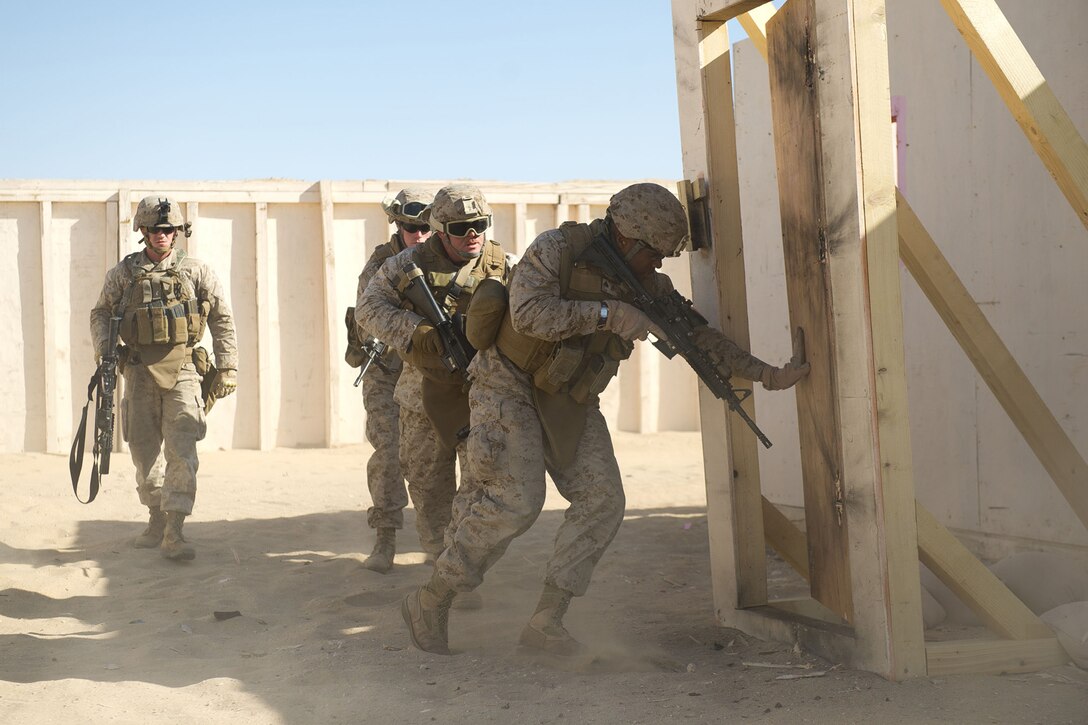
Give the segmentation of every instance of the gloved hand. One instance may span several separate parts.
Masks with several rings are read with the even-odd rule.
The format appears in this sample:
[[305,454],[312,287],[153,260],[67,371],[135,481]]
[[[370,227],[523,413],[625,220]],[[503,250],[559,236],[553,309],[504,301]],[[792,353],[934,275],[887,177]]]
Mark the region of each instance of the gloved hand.
[[435,327],[425,320],[422,320],[418,325],[413,333],[411,341],[412,349],[424,354],[441,355],[445,352],[442,344],[441,337]]
[[229,369],[218,370],[218,372],[212,384],[212,392],[216,398],[223,398],[235,392],[237,385],[237,375],[235,370]]
[[628,341],[636,339],[645,340],[648,332],[652,332],[658,337],[658,331],[647,315],[631,304],[619,301],[609,300],[607,304],[608,312],[605,329]]
[[806,359],[803,329],[797,327],[793,336],[793,344],[794,354],[790,361],[783,367],[766,366],[760,376],[760,381],[766,390],[783,390],[791,387],[809,374],[810,366]]

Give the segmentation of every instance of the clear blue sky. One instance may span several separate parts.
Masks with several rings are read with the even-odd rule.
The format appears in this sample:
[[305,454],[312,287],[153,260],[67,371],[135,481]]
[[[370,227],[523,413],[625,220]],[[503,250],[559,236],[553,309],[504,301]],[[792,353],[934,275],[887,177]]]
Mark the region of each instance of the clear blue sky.
[[[588,0],[445,2],[312,1],[140,3],[47,0],[5,1],[0,49],[0,178],[147,179],[207,179],[282,178],[307,179],[464,178],[542,182],[578,179],[678,178],[682,176],[670,0]],[[735,21],[730,36],[744,37]]]

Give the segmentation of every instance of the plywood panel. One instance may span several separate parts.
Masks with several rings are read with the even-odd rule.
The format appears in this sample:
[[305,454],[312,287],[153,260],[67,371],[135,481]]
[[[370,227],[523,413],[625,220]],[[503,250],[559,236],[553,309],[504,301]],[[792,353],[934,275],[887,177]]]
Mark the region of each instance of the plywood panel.
[[[808,378],[796,388],[809,554],[812,596],[848,621],[852,619],[853,610],[847,549],[847,521],[843,507],[844,495],[841,429],[836,378],[829,257],[836,252],[828,247],[828,227],[856,226],[856,218],[824,219],[823,132],[819,124],[820,101],[813,78],[817,48],[815,9],[810,0],[799,0],[780,11],[771,23],[768,41],[778,181],[791,325],[805,329],[807,356],[813,368]],[[841,185],[851,178],[834,180]]]
[[322,240],[320,235],[321,213],[319,204],[270,205],[268,210],[270,258],[275,258],[276,268],[269,273],[275,277],[276,288],[270,298],[279,318],[273,321],[273,355],[279,357],[280,376],[278,416],[274,418],[277,446],[324,446],[326,433],[325,317]]
[[[259,448],[259,427],[251,423],[257,419],[259,409],[258,334],[256,318],[256,292],[258,287],[254,248],[255,240],[255,224],[252,204],[222,204],[205,202],[200,205],[200,257],[212,267],[223,286],[234,317],[238,351],[238,389],[233,395],[217,402],[208,418],[208,430],[205,446],[228,448]],[[210,330],[205,333],[202,345],[211,352],[213,348]]]

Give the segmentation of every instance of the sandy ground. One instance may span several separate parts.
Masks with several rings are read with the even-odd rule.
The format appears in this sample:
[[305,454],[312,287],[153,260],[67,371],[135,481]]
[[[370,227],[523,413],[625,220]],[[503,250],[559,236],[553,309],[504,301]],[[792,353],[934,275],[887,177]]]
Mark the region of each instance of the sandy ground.
[[[71,496],[66,457],[34,454],[0,456],[0,717],[2,723],[326,723],[335,722],[658,723],[667,721],[805,723],[1087,723],[1088,673],[1069,665],[1030,675],[931,677],[898,685],[714,625],[699,447],[696,434],[615,435],[628,493],[627,521],[601,563],[586,598],[576,600],[566,621],[573,633],[589,645],[589,655],[570,661],[539,658],[517,651],[516,639],[538,596],[543,567],[560,517],[562,500],[553,489],[538,524],[513,544],[480,589],[486,606],[478,611],[453,611],[450,658],[413,650],[398,612],[401,598],[427,577],[410,510],[393,573],[382,576],[359,566],[374,541],[363,514],[369,502],[364,480],[365,445],[330,450],[204,451],[199,498],[185,531],[199,553],[195,562],[176,564],[130,545],[147,517],[136,500],[127,454],[118,454],[99,500],[83,507]],[[777,566],[773,586],[789,587],[791,575]],[[821,677],[780,679],[782,675],[819,673]],[[749,662],[799,667],[752,667]],[[215,613],[241,613],[221,621]]]

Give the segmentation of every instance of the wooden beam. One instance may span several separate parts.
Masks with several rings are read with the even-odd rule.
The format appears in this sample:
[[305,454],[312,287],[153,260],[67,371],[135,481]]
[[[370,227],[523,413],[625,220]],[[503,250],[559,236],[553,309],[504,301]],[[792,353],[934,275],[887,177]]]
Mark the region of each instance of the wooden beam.
[[766,25],[777,9],[770,3],[766,3],[738,17],[738,21],[757,50],[766,61],[768,56],[767,51]]
[[762,505],[765,539],[767,544],[771,546],[792,568],[806,580],[810,579],[807,542],[805,534],[783,514],[766,497],[762,497]]
[[905,361],[896,210],[895,141],[890,116],[891,105],[888,42],[885,0],[851,0],[857,89],[861,203],[868,274],[876,406],[875,413],[879,442],[880,484],[877,503],[883,519],[888,598],[894,678],[920,675],[925,665],[920,586],[916,562],[917,538],[914,517],[915,497]]
[[42,291],[42,335],[44,359],[43,365],[45,405],[44,413],[45,451],[49,453],[59,453],[66,449],[60,438],[58,417],[61,413],[59,395],[59,383],[62,373],[58,358],[60,351],[68,348],[60,339],[61,332],[57,316],[59,308],[55,299],[57,267],[52,238],[52,201],[44,200],[39,203],[39,245]]
[[992,630],[1005,637],[1018,640],[1029,640],[1049,637],[1053,632],[991,572],[922,506],[916,503],[919,559],[929,568]]
[[723,23],[751,10],[757,9],[761,6],[770,4],[770,0],[697,0],[696,17],[701,20]]
[[1068,435],[1046,405],[945,258],[903,195],[897,195],[900,219],[899,228],[902,260],[983,379],[1084,525],[1088,528],[1088,466]]
[[278,389],[278,376],[272,366],[272,303],[268,231],[268,205],[264,202],[257,202],[254,206],[255,236],[255,259],[257,338],[256,342],[258,362],[258,450],[270,450],[276,443],[273,403],[274,388]]
[[1088,228],[1088,147],[1006,18],[995,0],[941,0],[942,5],[965,40],[975,58],[989,77],[1008,108],[1083,224]]
[[191,256],[196,257],[200,257],[199,242],[199,230],[198,226],[199,216],[199,202],[191,201],[185,203],[185,219],[187,223],[191,224],[193,228],[192,235],[186,239],[187,253]]
[[[841,75],[834,92],[822,98],[823,87],[811,82],[811,62],[822,62],[825,53],[839,58],[848,47],[844,21],[827,36],[840,42],[835,46],[817,36],[819,21],[813,0],[799,0],[784,7],[774,18],[768,40],[773,124],[790,323],[805,330],[807,353],[813,371],[796,389],[811,589],[813,597],[847,621],[853,621],[847,521],[844,508],[845,482],[855,474],[844,466],[836,359],[839,348],[865,346],[860,302],[850,325],[834,326],[833,316],[842,314],[837,308],[830,273],[841,266],[856,277],[858,254],[844,245],[831,252],[825,247],[826,229],[837,221],[825,222],[830,187],[848,191],[854,189],[853,163],[829,175],[835,182],[825,181],[826,167],[835,153],[853,155],[852,137],[835,138],[820,127],[825,105],[847,105],[851,96],[850,77]],[[830,234],[856,240],[858,235],[855,197],[841,200],[845,208],[854,210]],[[858,429],[870,427],[870,418],[867,414],[857,422]],[[842,285],[852,283],[860,299],[861,281],[846,279]],[[844,122],[853,125],[852,112],[838,116]],[[855,335],[845,343],[833,335]]]
[[326,373],[325,404],[325,445],[331,447],[339,443],[340,401],[339,387],[341,362],[337,353],[337,345],[341,316],[337,314],[335,262],[334,215],[330,181],[324,180],[319,182],[323,251],[323,280],[325,331],[324,338],[324,358]]
[[[715,326],[744,350],[751,347],[748,316],[740,205],[739,182],[728,31],[725,24],[703,23],[700,32],[701,81],[707,155],[706,159],[707,201],[710,214],[710,248],[697,253],[699,257],[713,264],[712,275],[701,279],[702,289],[695,290],[696,278],[692,280],[696,306],[703,310],[712,305],[716,312]],[[725,412],[724,419],[727,438],[721,439],[727,442],[728,464],[707,473],[729,478],[737,587],[737,607],[761,606],[767,601],[766,560],[759,467],[758,443],[750,429]],[[756,419],[754,395],[743,403],[748,415]],[[724,411],[726,407],[720,400],[713,404]],[[736,381],[739,388],[748,384],[744,381]]]
[[[724,215],[731,202],[729,196],[740,193],[737,175],[727,29],[724,23],[697,22],[696,0],[673,0],[673,21],[684,177],[693,183],[705,184],[712,221],[709,246],[689,254],[693,303],[713,325],[729,334],[730,315],[747,317],[745,307],[726,307],[721,297],[722,285],[719,277],[730,248],[739,249],[739,213],[732,219]],[[699,405],[706,489],[713,600],[719,621],[728,626],[738,626],[738,607],[757,606],[766,603],[766,567],[756,444],[749,431],[749,456],[734,445],[734,435],[745,435],[727,421],[728,409],[700,384]],[[730,137],[711,139],[711,132]]]
[[1051,636],[1038,639],[1024,640],[963,640],[926,643],[927,676],[931,677],[960,674],[1009,674],[1036,671],[1065,664],[1070,660],[1057,639]]
[[[115,234],[108,237],[107,245],[113,244],[111,252],[107,257],[108,263],[107,271],[127,256],[132,250],[129,245],[131,232],[132,214],[131,191],[123,186],[117,189],[117,210]],[[125,380],[122,374],[117,381],[117,389],[116,410],[120,410],[120,402],[124,399],[125,387]],[[115,451],[127,451],[127,443],[122,435],[114,435]]]
[[[527,204],[519,202],[514,205],[514,238],[511,240],[497,240],[504,243],[504,246],[508,251],[521,250],[525,249],[532,240],[526,240],[527,212]],[[509,249],[512,243],[514,249]]]

